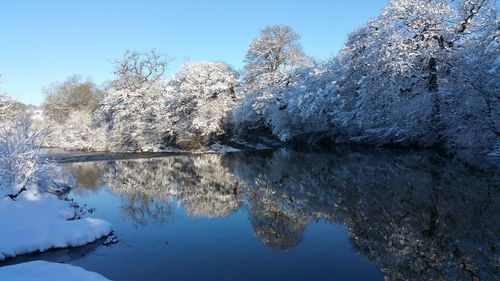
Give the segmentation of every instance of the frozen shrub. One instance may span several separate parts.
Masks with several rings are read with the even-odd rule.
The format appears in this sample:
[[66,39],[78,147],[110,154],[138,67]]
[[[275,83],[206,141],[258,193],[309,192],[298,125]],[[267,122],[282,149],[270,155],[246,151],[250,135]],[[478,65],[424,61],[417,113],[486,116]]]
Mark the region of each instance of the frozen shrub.
[[72,177],[67,174],[59,167],[42,157],[40,153],[40,144],[43,142],[44,134],[36,131],[32,130],[29,118],[26,117],[9,123],[4,124],[0,126],[0,179],[0,197],[10,196],[13,200],[22,193],[25,192],[35,196],[39,194],[47,192],[56,193],[63,192],[72,186]]

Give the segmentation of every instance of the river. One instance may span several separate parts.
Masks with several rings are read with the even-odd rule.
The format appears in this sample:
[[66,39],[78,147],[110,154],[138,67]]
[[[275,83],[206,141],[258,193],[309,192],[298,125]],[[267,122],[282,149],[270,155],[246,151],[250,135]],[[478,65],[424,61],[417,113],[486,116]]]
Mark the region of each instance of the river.
[[106,219],[112,223],[119,243],[103,246],[102,241],[80,248],[59,250],[8,260],[8,264],[37,259],[69,263],[101,274],[113,280],[363,280],[443,280],[498,280],[500,267],[499,249],[500,217],[500,173],[498,167],[484,164],[477,165],[431,150],[341,147],[329,152],[302,152],[286,149],[267,151],[215,154],[137,155],[132,157],[93,155],[87,156],[66,154],[55,158],[76,177],[79,186],[68,196],[90,209],[91,216]]

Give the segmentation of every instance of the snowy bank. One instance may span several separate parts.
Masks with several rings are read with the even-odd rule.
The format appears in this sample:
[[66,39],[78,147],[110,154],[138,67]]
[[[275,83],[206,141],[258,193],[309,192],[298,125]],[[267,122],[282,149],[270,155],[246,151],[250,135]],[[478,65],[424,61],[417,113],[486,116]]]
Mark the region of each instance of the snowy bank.
[[80,281],[104,281],[109,280],[96,273],[87,271],[79,267],[65,264],[56,263],[52,263],[44,261],[34,261],[10,266],[0,267],[0,280],[19,281],[37,281],[35,280],[46,281],[48,280],[53,281],[77,280]]
[[206,148],[204,152],[207,153],[218,153],[223,154],[228,153],[239,152],[242,150],[226,145],[222,144],[217,142],[218,143],[215,143]]
[[52,248],[59,248],[83,246],[105,236],[111,234],[111,226],[108,222],[98,219],[89,218],[79,219],[75,219],[75,210],[71,206],[71,202],[60,200],[56,198],[50,197],[42,199],[36,200],[21,199],[17,201],[13,201],[7,198],[0,200],[0,260],[10,257],[39,251],[42,252]]

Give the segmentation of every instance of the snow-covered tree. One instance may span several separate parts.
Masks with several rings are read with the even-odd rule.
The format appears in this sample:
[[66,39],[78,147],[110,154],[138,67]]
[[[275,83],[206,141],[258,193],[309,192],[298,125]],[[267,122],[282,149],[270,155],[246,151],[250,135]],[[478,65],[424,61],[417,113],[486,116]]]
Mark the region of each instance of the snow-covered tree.
[[299,42],[300,37],[290,26],[282,25],[267,26],[261,30],[259,37],[253,40],[249,47],[245,61],[245,78],[246,82],[250,88],[258,88],[280,83],[287,83],[290,71],[298,67],[306,66],[310,64],[310,59],[305,55]]
[[227,133],[227,119],[233,107],[236,97],[235,90],[238,84],[238,77],[234,70],[225,63],[217,62],[206,62],[194,63],[188,62],[183,65],[179,71],[168,84],[168,94],[165,98],[165,111],[161,114],[160,128],[166,145],[173,145],[189,149],[198,149],[209,144]]
[[176,75],[166,83],[160,80],[154,81],[134,90],[128,88],[120,89],[109,89],[96,115],[96,122],[106,127],[108,138],[108,147],[113,150],[148,151],[157,151],[169,146],[173,146],[185,149],[199,149],[225,134],[227,129],[227,116],[232,108],[236,96],[235,89],[238,84],[237,74],[226,64],[218,62],[185,63]]
[[63,83],[54,83],[44,90],[46,98],[43,104],[44,113],[50,120],[59,123],[64,123],[71,114],[75,111],[84,111],[91,113],[97,108],[102,97],[102,91],[90,80],[84,81],[81,76],[77,75],[69,76]]
[[[465,104],[448,107],[453,95],[449,85],[461,85],[461,80],[453,80],[449,73],[467,73],[466,64],[458,63],[460,57],[467,60],[473,52],[468,54],[463,51],[467,44],[478,46],[473,40],[485,33],[484,27],[496,25],[491,20],[487,23],[485,17],[494,17],[494,3],[487,1],[461,1],[462,5],[452,5],[449,1],[437,0],[408,1],[404,0],[395,0],[388,3],[380,17],[370,22],[351,36],[340,56],[345,71],[342,92],[353,95],[357,101],[353,113],[353,123],[360,128],[358,135],[351,136],[351,140],[380,144],[389,143],[414,144],[426,146],[435,144],[448,145],[456,136],[448,136],[449,127],[460,128],[462,121],[444,122],[453,111],[465,110],[472,114],[478,113],[483,110],[479,108],[467,108]],[[486,69],[476,72],[485,80],[489,75]],[[469,91],[462,94],[458,100],[470,97],[474,94]],[[483,147],[484,143],[475,145]],[[472,142],[468,144],[474,146]]]
[[0,122],[5,122],[8,118],[11,106],[11,98],[6,95],[0,94]]
[[0,94],[0,125],[3,123],[13,122],[16,118],[24,116],[27,112],[27,110],[26,105],[23,104],[14,100],[9,96],[5,94]]
[[167,90],[163,81],[160,80],[135,90],[125,89],[118,90],[113,88],[107,90],[104,98],[100,106],[95,113],[95,125],[105,129],[107,137],[107,150],[116,151],[147,151],[158,150],[161,143],[162,136],[159,121],[159,116],[165,112],[164,99]]
[[[248,49],[241,81],[231,67],[221,62],[186,63],[171,80],[161,81],[169,61],[154,51],[143,54],[127,50],[123,59],[115,63],[116,80],[111,83],[97,111],[92,115],[96,102],[88,102],[88,94],[96,88],[73,78],[55,88],[46,100],[46,112],[63,126],[53,129],[59,135],[50,137],[61,145],[69,143],[88,148],[102,147],[102,137],[88,137],[95,132],[106,132],[107,149],[132,151],[161,150],[168,146],[182,149],[197,150],[219,141],[237,138],[283,143],[305,142],[312,143],[350,142],[377,145],[385,144],[471,148],[500,151],[499,84],[499,23],[495,0],[389,0],[378,18],[372,19],[349,35],[342,51],[328,62],[312,62],[302,51],[298,35],[289,26],[277,25],[264,28]],[[64,132],[81,135],[80,140],[63,136]]]
[[467,28],[468,35],[456,43],[461,47],[453,55],[453,66],[446,84],[447,90],[443,98],[443,117],[450,146],[463,148],[478,147],[490,147],[495,146],[500,147],[500,74],[499,69],[500,59],[500,23],[494,1],[482,3],[481,12],[472,20],[468,21]]
[[292,71],[286,83],[267,84],[257,89],[252,89],[238,105],[234,113],[236,131],[240,137],[247,137],[257,134],[272,134],[283,142],[299,141],[320,142],[326,140],[338,142],[351,142],[380,145],[389,144],[429,146],[435,145],[484,149],[498,143],[498,60],[498,23],[495,2],[486,0],[468,1],[426,0],[391,0],[385,7],[381,15],[350,34],[342,51],[327,64],[317,64],[311,68],[299,68]]
[[329,128],[328,123],[327,113],[337,109],[331,105],[335,101],[329,97],[335,89],[335,84],[330,64],[317,64],[313,67],[296,69],[292,74],[287,87],[278,86],[268,87],[245,97],[238,105],[233,113],[235,132],[238,137],[250,137],[256,134],[262,137],[271,134],[284,142],[296,140],[302,136],[314,138],[317,134],[324,133]]
[[259,37],[255,38],[250,45],[246,55],[242,89],[242,97],[233,113],[234,132],[237,138],[250,138],[254,140],[264,137],[267,141],[272,135],[271,122],[276,121],[269,116],[276,110],[283,110],[286,103],[282,95],[288,86],[298,79],[302,68],[313,65],[311,59],[305,55],[299,42],[300,37],[290,26],[282,25],[267,26],[261,30]]
[[446,1],[436,0],[421,0],[417,1],[393,0],[386,5],[381,16],[351,34],[344,48],[339,56],[341,65],[344,69],[343,80],[339,82],[340,90],[347,100],[355,98],[352,118],[353,124],[359,128],[357,135],[351,137],[353,141],[368,142],[378,144],[390,143],[432,145],[443,138],[440,126],[439,76],[446,72],[450,48],[454,39],[453,26],[449,22],[454,20],[455,14]]
[[302,69],[296,73],[295,77],[276,103],[269,112],[267,116],[267,122],[270,126],[274,135],[284,142],[292,141],[299,142],[320,142],[327,138],[334,137],[329,135],[329,128],[333,127],[330,123],[332,112],[337,112],[340,106],[335,93],[336,89],[335,76],[331,63],[318,64],[313,67]]
[[112,82],[112,87],[119,90],[126,89],[133,91],[144,87],[149,84],[159,81],[167,69],[169,61],[166,56],[159,53],[154,50],[144,53],[140,53],[137,51],[133,51],[127,50],[122,59],[115,62],[114,65],[114,69],[113,73],[117,76],[116,80]]
[[44,142],[45,146],[77,150],[102,150],[104,140],[102,130],[95,128],[92,123],[93,115],[102,99],[103,95],[102,91],[90,80],[83,81],[80,75],[69,76],[63,83],[55,83],[45,90],[47,96],[43,104],[43,117],[37,125],[38,129],[47,129],[48,134]]

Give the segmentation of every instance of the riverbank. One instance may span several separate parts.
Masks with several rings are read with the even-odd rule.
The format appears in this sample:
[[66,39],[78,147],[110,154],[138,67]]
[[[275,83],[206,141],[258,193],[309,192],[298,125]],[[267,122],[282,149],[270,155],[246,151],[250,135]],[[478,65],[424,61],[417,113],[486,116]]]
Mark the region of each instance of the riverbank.
[[78,247],[95,241],[110,234],[111,232],[111,224],[103,220],[92,218],[79,218],[78,214],[79,210],[78,206],[72,202],[61,200],[53,196],[48,196],[41,198],[21,198],[15,201],[8,198],[0,199],[0,260],[37,252],[43,252],[50,249],[57,248]]

